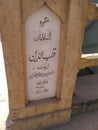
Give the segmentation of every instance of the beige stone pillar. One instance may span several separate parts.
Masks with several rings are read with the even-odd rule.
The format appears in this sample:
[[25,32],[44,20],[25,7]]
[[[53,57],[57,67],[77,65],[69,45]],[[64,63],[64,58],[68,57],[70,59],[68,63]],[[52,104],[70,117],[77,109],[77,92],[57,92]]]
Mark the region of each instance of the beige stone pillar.
[[[81,57],[81,49],[84,30],[88,15],[89,0],[0,0],[0,30],[2,39],[4,55],[6,70],[8,84],[9,98],[10,118],[11,122],[10,127],[11,130],[32,130],[44,128],[70,121],[71,112],[72,98],[75,86],[76,81],[77,73],[79,69]],[[50,84],[53,88],[55,87],[53,94],[51,94],[51,91],[46,95],[40,95],[41,100],[34,95],[32,87],[43,83]],[[42,71],[40,72],[44,72],[43,77],[46,75],[53,75],[51,74],[57,75],[52,78],[47,78],[41,82],[37,82],[36,77],[31,83],[31,80],[35,77],[34,72],[41,68],[47,69]],[[49,65],[42,67],[44,66],[38,66],[46,61]],[[44,15],[43,10],[43,6],[46,11]],[[54,47],[58,43],[58,49]],[[36,32],[34,31],[38,31],[37,36],[35,36]],[[27,39],[31,35],[30,39],[32,42]],[[30,71],[29,63],[31,67],[33,67]],[[56,25],[58,25],[58,29],[55,28]],[[47,48],[41,49],[46,46],[47,43]],[[46,16],[47,10],[49,15]],[[56,21],[51,22],[54,18]],[[35,23],[36,29],[34,26],[34,19]],[[36,92],[44,92],[43,90]],[[36,53],[35,48],[38,48]],[[41,15],[43,16],[39,21]],[[48,30],[48,33],[44,32]],[[57,42],[56,39],[60,39]],[[46,73],[48,69],[48,74]],[[45,46],[41,45],[45,44]],[[51,51],[52,45],[53,47]],[[50,71],[52,69],[54,71]],[[30,79],[28,77],[29,74]],[[43,29],[40,28],[43,27]],[[48,61],[51,60],[51,62]]]

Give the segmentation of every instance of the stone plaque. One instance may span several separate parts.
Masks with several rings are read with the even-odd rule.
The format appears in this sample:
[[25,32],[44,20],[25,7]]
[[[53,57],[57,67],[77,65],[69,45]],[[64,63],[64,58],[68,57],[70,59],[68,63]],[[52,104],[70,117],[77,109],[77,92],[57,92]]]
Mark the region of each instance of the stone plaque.
[[25,34],[26,40],[26,57],[27,75],[27,90],[28,100],[32,101],[36,100],[49,98],[57,96],[56,95],[57,76],[58,69],[58,65],[60,40],[60,36],[61,22],[58,16],[53,12],[46,6],[44,6],[41,8],[32,15],[27,18],[25,25],[25,30],[26,36]]

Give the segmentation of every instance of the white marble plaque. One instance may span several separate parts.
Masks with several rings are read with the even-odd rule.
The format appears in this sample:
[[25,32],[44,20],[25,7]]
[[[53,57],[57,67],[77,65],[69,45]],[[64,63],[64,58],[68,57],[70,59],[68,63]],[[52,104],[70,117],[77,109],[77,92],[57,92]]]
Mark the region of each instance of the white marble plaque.
[[56,88],[57,76],[58,64],[59,52],[60,34],[61,22],[57,15],[53,12],[46,6],[44,6],[41,8],[36,12],[32,15],[28,17],[25,24],[26,42],[26,55],[27,73],[27,90],[28,100],[32,101],[42,99],[54,97],[56,96]]

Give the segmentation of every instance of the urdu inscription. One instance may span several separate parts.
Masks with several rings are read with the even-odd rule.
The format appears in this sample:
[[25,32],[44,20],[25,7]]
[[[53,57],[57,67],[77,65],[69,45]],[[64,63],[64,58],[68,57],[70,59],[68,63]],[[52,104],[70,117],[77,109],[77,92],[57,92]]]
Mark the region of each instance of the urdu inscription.
[[59,52],[60,34],[61,22],[59,18],[46,6],[44,6],[41,8],[36,12],[32,15],[28,17],[25,24],[26,40],[26,57],[27,75],[27,90],[28,100],[32,101],[37,100],[54,97],[56,96],[56,86],[57,78],[58,62]]

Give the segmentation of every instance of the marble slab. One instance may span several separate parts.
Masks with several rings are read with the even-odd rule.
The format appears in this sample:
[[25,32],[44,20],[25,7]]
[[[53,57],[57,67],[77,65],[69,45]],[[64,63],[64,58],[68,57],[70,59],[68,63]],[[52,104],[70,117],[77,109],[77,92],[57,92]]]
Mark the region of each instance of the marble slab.
[[44,6],[40,8],[40,9],[30,16],[28,18],[25,23],[25,28],[26,46],[26,56],[27,74],[27,90],[28,100],[32,101],[36,100],[49,98],[54,97],[56,96],[56,92],[57,76],[58,65],[59,53],[60,37],[61,21],[57,15],[51,10],[46,6]]

